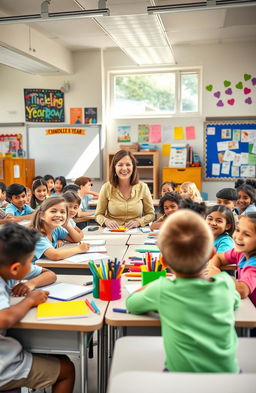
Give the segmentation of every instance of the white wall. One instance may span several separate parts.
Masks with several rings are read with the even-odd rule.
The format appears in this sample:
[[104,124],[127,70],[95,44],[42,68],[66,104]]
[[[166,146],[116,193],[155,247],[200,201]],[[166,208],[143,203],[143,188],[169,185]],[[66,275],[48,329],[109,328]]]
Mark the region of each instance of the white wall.
[[[132,125],[132,135],[136,135],[137,124],[169,124],[173,126],[185,126],[194,125],[196,128],[196,140],[189,142],[203,159],[203,123],[206,117],[249,116],[256,116],[256,95],[254,90],[253,98],[254,102],[252,105],[245,104],[243,96],[240,91],[236,90],[233,96],[236,100],[236,104],[233,106],[226,105],[223,107],[216,107],[217,100],[213,96],[213,92],[220,90],[224,95],[223,80],[230,80],[233,85],[239,81],[243,81],[243,75],[246,73],[256,77],[256,42],[248,43],[239,43],[203,45],[195,46],[196,45],[174,47],[174,52],[178,67],[202,67],[202,114],[198,117],[160,118],[148,119],[150,118],[113,120],[109,122],[107,129],[108,141],[107,150],[112,151],[116,151],[119,147],[117,141],[117,129],[118,125]],[[119,68],[132,66],[132,64],[120,50],[113,49],[105,52],[104,60],[106,72]],[[203,190],[209,193],[209,199],[215,200],[216,190],[225,187],[233,187],[234,182],[208,182],[203,182]],[[204,87],[209,84],[214,84],[214,90],[210,94]],[[161,166],[167,166],[167,158],[161,158]],[[171,138],[170,143],[175,142]],[[132,141],[136,142],[136,138]]]
[[[237,104],[233,107],[226,105],[222,108],[218,108],[212,95],[205,90],[205,85],[212,83],[218,90],[223,90],[222,86],[225,79],[235,82],[243,78],[244,73],[249,73],[256,77],[256,47],[255,43],[246,43],[200,46],[182,46],[174,48],[178,66],[198,66],[202,67],[203,86],[202,91],[202,112],[199,117],[181,118],[117,120],[111,121],[107,128],[106,141],[106,151],[112,152],[118,150],[117,137],[117,126],[131,124],[135,135],[137,128],[137,124],[145,122],[150,124],[195,125],[197,139],[190,144],[195,148],[202,158],[203,154],[203,122],[205,117],[216,116],[222,117],[231,116],[256,116],[256,96],[254,90],[254,105],[246,105],[236,94]],[[70,92],[65,94],[65,111],[66,123],[69,123],[69,107],[98,107],[98,122],[101,123],[103,119],[102,94],[104,87],[102,80],[102,65],[106,71],[135,65],[120,49],[105,50],[103,54],[104,66],[102,62],[101,52],[94,50],[74,53],[74,73],[67,76],[40,76],[28,74],[0,65],[0,123],[7,122],[24,122],[24,105],[23,88],[54,88],[58,89],[62,86],[64,81],[68,81],[71,86]],[[216,189],[233,186],[233,182],[203,182],[203,190],[209,193],[209,198],[214,200]],[[167,160],[162,160],[161,165],[167,165]],[[95,189],[99,189],[101,184],[97,184]],[[10,133],[10,129],[6,129],[6,133]],[[26,142],[24,135],[24,147]],[[106,113],[109,114],[108,107]]]

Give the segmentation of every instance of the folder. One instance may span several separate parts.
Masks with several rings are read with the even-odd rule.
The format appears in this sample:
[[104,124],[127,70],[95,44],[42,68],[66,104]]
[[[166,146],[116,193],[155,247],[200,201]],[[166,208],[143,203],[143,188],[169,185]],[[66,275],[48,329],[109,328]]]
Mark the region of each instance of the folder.
[[51,319],[72,318],[76,318],[87,317],[89,313],[88,308],[84,300],[77,300],[79,301],[56,302],[51,302],[47,303],[39,304],[37,308],[37,318],[42,320],[45,319]]
[[50,298],[63,301],[68,301],[83,296],[87,294],[92,293],[92,286],[85,286],[67,283],[64,283],[58,282],[53,284],[39,288],[41,289],[49,292],[49,298]]

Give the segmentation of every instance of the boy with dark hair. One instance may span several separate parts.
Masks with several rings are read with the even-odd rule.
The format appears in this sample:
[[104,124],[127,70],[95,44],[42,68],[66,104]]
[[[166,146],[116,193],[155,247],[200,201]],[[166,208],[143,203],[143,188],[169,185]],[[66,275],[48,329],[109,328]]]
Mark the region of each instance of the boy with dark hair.
[[[5,390],[11,390],[20,387],[26,387],[34,389],[40,389],[53,385],[52,393],[60,392],[71,393],[73,388],[74,380],[74,368],[70,361],[49,356],[41,356],[30,353],[24,350],[18,341],[10,337],[6,337],[6,330],[22,319],[27,312],[33,307],[46,301],[48,296],[48,292],[41,290],[32,290],[37,286],[41,286],[50,284],[55,281],[56,277],[54,273],[31,264],[34,253],[35,245],[39,238],[38,232],[32,229],[29,229],[14,223],[7,223],[0,230],[0,354],[1,358],[0,367],[0,391]],[[10,287],[15,296],[27,296],[17,304],[10,306]],[[29,281],[14,285],[25,278]]]
[[9,202],[10,202],[6,209],[6,213],[11,213],[14,217],[14,221],[18,222],[26,219],[29,220],[34,216],[32,214],[34,210],[28,205],[26,203],[26,189],[23,185],[17,184],[16,183],[11,185],[7,188],[7,197]]
[[209,227],[203,218],[198,214],[189,210],[179,210],[166,219],[160,231],[158,245],[167,264],[176,276],[174,280],[162,277],[139,290],[128,297],[126,303],[128,311],[138,314],[153,311],[158,311],[161,318],[162,332],[166,357],[166,366],[169,371],[180,372],[229,372],[238,373],[239,369],[236,357],[237,338],[234,326],[234,310],[239,306],[240,296],[236,290],[232,279],[224,272],[215,276],[213,280],[204,277],[203,271],[211,255],[213,248],[213,236]]

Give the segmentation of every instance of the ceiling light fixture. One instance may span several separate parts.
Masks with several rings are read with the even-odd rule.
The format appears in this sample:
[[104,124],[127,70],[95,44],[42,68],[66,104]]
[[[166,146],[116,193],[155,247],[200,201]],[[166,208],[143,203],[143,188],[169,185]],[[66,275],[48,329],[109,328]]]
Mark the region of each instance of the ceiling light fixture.
[[208,1],[201,2],[173,4],[168,5],[150,6],[147,7],[148,14],[172,13],[178,12],[189,11],[213,10],[224,8],[244,7],[247,6],[256,6],[256,1],[252,0],[206,0]]
[[[41,14],[24,15],[12,16],[0,17],[0,24],[26,23],[39,22],[46,22],[58,20],[73,19],[80,19],[89,17],[93,18],[94,17],[106,16],[110,15],[109,9],[106,6],[106,0],[99,0],[98,3],[99,9],[84,10],[74,11],[69,11],[53,13],[49,13],[49,6],[51,0],[44,0],[41,5]],[[99,8],[103,6],[105,8]]]

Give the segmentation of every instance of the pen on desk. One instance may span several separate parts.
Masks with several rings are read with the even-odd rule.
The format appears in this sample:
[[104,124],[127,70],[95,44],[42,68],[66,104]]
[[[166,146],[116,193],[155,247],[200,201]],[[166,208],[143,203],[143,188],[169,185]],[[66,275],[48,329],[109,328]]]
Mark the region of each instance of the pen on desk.
[[91,304],[97,314],[100,314],[100,310],[99,309],[93,300],[92,299]]
[[93,283],[93,281],[89,281],[85,283],[83,283],[83,286],[86,286],[94,284]]
[[123,313],[127,313],[129,312],[125,309],[121,308],[112,308],[112,311],[115,312]]
[[91,304],[89,300],[87,299],[85,299],[85,302],[91,311],[95,313],[96,312],[94,308]]

